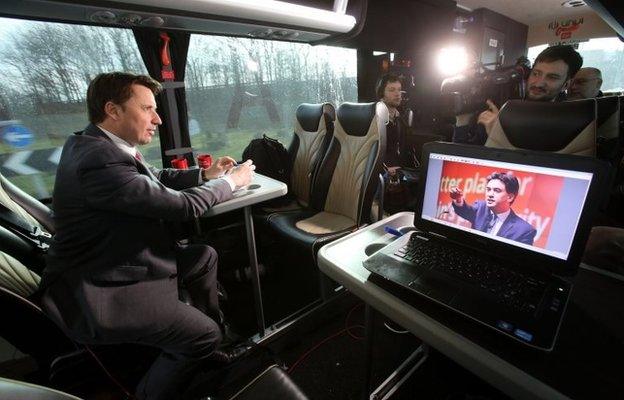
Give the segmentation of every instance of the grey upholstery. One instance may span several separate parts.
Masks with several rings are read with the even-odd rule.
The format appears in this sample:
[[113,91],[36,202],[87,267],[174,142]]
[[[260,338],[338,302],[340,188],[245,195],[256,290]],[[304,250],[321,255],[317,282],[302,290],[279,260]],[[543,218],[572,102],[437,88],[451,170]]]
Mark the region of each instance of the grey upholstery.
[[536,150],[588,156],[596,156],[596,102],[593,98],[579,101],[557,102],[537,102],[517,100],[511,100],[504,104],[485,144],[487,147],[514,149]]

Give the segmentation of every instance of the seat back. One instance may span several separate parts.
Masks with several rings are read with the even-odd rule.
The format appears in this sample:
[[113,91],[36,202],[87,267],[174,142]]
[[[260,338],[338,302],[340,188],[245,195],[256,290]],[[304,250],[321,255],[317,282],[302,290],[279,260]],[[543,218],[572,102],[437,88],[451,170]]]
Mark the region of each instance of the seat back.
[[620,102],[618,97],[614,96],[596,98],[597,106],[597,157],[607,161],[613,165],[617,165],[621,159],[620,146]]
[[36,258],[33,247],[22,238],[0,226],[0,308],[3,312],[3,322],[0,326],[0,335],[21,352],[32,356],[44,371],[49,368],[53,359],[64,353],[75,350],[75,345],[44,313],[32,295],[39,286],[40,278],[37,272],[27,266],[29,257]]
[[377,103],[344,103],[338,108],[333,137],[326,154],[321,163],[314,183],[315,189],[310,202],[312,208],[324,211],[329,215],[338,215],[351,222],[352,226],[359,225],[370,218],[370,209],[377,185],[377,177],[382,169],[382,157],[385,151],[386,141],[386,125],[388,121],[388,109],[382,102]]
[[596,156],[596,102],[593,98],[575,101],[561,102],[541,102],[517,100],[511,100],[504,104],[485,144],[488,147],[514,149],[534,150],[588,156]]
[[620,99],[616,96],[609,96],[605,97],[596,98],[597,106],[597,138],[611,139],[619,137],[620,113]]
[[335,109],[330,103],[318,104],[303,103],[297,108],[294,126],[294,136],[289,151],[293,158],[293,165],[291,175],[291,189],[293,194],[302,205],[307,206],[309,202],[309,198],[316,172],[333,136],[333,123],[335,119]]
[[12,211],[31,225],[43,228],[46,232],[55,233],[53,221],[52,211],[48,207],[19,188],[10,182],[7,178],[0,174],[0,203]]
[[60,391],[29,383],[21,382],[4,378],[0,378],[0,398],[4,400],[22,400],[26,399],[37,400],[80,400],[80,398],[74,396]]
[[3,311],[3,322],[0,329],[0,336],[21,352],[30,355],[37,363],[42,372],[46,373],[51,366],[54,359],[63,354],[76,350],[76,346],[44,313],[38,304],[19,294],[4,287],[0,287],[0,306]]
[[[44,370],[49,367],[53,359],[64,352],[75,350],[75,345],[43,312],[32,296],[39,286],[41,272],[44,266],[43,255],[30,241],[4,226],[5,221],[0,220],[0,307],[3,311],[4,323],[0,324],[0,335],[23,353],[31,355]],[[50,209],[8,181],[4,176],[0,175],[0,203],[29,226],[35,226],[53,233],[52,214]]]
[[[37,243],[41,240],[41,236],[36,237],[31,235],[33,229],[38,228],[40,232],[54,233],[52,210],[38,200],[29,195],[13,184],[5,177],[0,174],[0,223],[0,251],[10,255],[38,273],[42,271],[45,265],[42,252]],[[6,265],[5,259],[0,258],[0,269],[5,270],[13,268]]]

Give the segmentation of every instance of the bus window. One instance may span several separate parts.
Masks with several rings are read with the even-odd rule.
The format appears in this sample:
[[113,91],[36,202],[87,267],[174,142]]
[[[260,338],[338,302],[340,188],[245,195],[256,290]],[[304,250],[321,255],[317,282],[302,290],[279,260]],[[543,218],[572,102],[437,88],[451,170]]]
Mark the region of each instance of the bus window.
[[[605,38],[591,39],[585,42],[580,42],[577,50],[583,58],[583,67],[594,67],[600,69],[602,73],[603,83],[601,89],[604,92],[620,92],[624,91],[624,75],[620,72],[624,67],[624,43],[617,38]],[[541,45],[528,48],[528,57],[532,63],[537,56],[548,45]]]
[[357,102],[357,67],[356,50],[342,48],[265,40],[201,35],[191,35],[185,78],[189,119],[189,129],[193,148],[199,152],[208,152],[218,156],[229,155],[239,158],[250,140],[263,134],[276,138],[286,145],[290,142],[293,130],[293,123],[296,107],[302,103],[330,102],[336,105],[346,101]]
[[[62,146],[69,135],[84,128],[88,122],[86,107],[86,91],[89,81],[98,73],[111,71],[146,72],[131,30],[0,18],[0,68],[3,72],[0,81],[0,172],[25,191],[38,198],[46,198],[51,196],[56,169]],[[156,166],[162,165],[159,141],[155,139],[143,152],[148,161]]]

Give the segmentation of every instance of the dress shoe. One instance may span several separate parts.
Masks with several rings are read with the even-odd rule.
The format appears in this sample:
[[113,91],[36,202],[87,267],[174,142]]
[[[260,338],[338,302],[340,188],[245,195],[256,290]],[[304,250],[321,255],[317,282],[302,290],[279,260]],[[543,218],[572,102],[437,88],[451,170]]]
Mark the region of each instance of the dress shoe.
[[217,363],[225,365],[230,364],[242,358],[252,349],[254,345],[253,343],[245,342],[233,347],[218,349],[220,350],[216,350],[210,355],[209,360]]

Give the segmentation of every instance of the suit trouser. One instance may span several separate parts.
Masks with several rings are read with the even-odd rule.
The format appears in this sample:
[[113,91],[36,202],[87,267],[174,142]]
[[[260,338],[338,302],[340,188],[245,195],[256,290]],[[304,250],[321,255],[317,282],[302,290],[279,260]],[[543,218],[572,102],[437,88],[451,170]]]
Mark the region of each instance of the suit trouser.
[[203,245],[191,245],[184,247],[180,247],[177,252],[178,278],[187,289],[195,308],[179,301],[173,319],[166,329],[143,336],[138,342],[160,348],[162,352],[150,368],[137,387],[137,395],[138,399],[161,400],[177,399],[183,392],[201,363],[216,349],[222,338],[219,327],[215,321],[219,314],[216,283],[217,279],[217,254],[213,248]]

